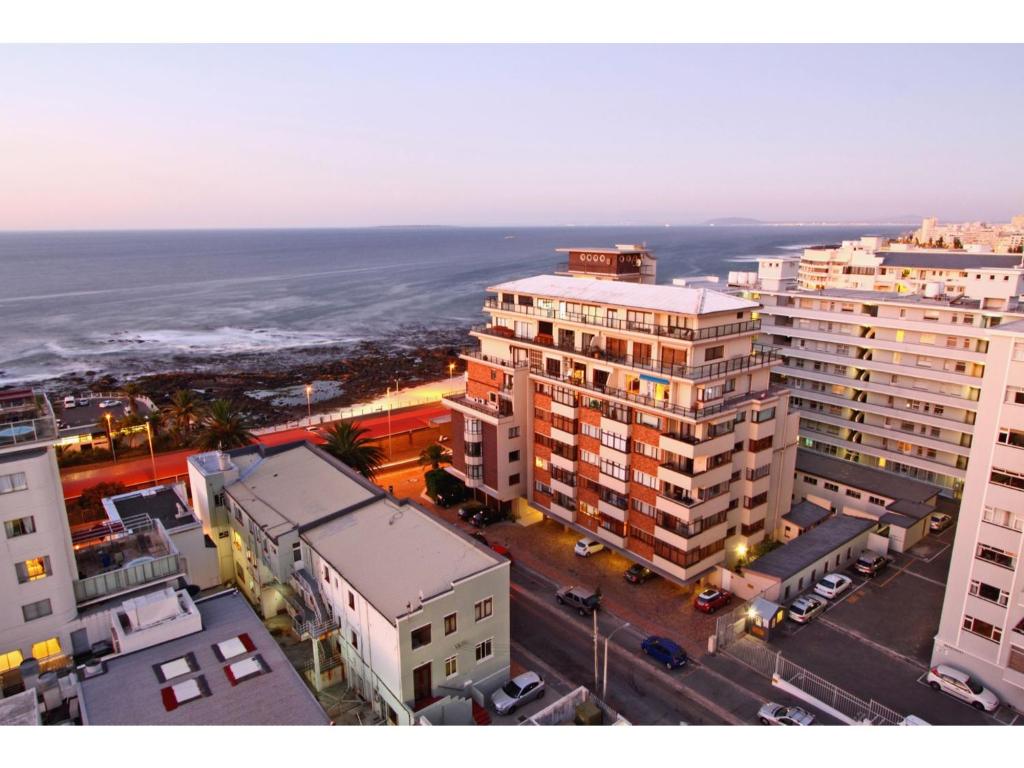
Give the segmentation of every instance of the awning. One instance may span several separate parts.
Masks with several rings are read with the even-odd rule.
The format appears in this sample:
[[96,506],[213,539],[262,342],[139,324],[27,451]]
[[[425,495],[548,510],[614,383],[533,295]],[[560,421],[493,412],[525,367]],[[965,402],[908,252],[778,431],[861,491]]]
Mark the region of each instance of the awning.
[[644,381],[650,382],[667,386],[671,383],[669,380],[646,374],[641,374],[639,378]]

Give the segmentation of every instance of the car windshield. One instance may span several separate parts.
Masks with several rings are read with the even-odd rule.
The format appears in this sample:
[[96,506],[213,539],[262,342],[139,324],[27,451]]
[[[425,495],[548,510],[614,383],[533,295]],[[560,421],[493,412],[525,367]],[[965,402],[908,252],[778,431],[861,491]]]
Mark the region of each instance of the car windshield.
[[521,694],[521,690],[517,684],[513,681],[509,681],[506,685],[502,687],[502,691],[510,697],[512,698],[516,698]]

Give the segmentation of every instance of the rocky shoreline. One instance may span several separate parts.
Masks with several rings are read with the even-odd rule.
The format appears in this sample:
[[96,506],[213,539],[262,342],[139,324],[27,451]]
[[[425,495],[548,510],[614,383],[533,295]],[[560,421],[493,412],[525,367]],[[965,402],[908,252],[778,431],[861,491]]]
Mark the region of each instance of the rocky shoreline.
[[125,373],[119,375],[94,371],[66,375],[43,383],[43,388],[54,398],[87,390],[95,392],[115,391],[131,380],[159,407],[169,402],[172,393],[180,389],[194,389],[207,401],[225,399],[233,402],[256,428],[307,415],[304,395],[297,404],[294,397],[273,398],[272,393],[302,387],[313,381],[331,383],[332,397],[315,397],[313,411],[329,411],[382,396],[389,384],[397,379],[402,389],[448,377],[450,363],[455,362],[459,372],[465,368],[457,356],[471,341],[467,328],[432,329],[407,327],[384,338],[334,346],[277,350],[271,353],[210,356],[180,356],[165,360],[121,360]]

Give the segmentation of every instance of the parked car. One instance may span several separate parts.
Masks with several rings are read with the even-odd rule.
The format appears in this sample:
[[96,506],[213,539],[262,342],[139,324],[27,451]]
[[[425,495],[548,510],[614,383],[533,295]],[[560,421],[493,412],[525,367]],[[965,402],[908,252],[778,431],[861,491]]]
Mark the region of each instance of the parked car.
[[438,443],[444,443],[449,441],[451,439],[446,435],[440,435],[437,440]]
[[465,522],[469,522],[474,516],[484,508],[484,506],[481,502],[475,501],[469,501],[461,506],[458,511],[458,517]]
[[869,577],[873,577],[883,571],[888,566],[888,559],[883,556],[869,550],[864,550],[854,565],[854,570],[859,573]]
[[587,557],[604,549],[604,545],[600,542],[590,538],[583,538],[576,542],[574,550],[575,554],[583,557]]
[[81,407],[88,406],[90,401],[89,402],[89,398],[79,398],[77,401],[77,405]]
[[814,586],[814,592],[823,597],[829,599],[836,599],[852,586],[852,579],[845,575],[837,573],[829,573],[822,577]]
[[943,513],[936,513],[931,515],[929,522],[929,528],[931,532],[942,532],[953,524],[953,518],[951,515]]
[[495,552],[507,558],[511,561],[512,557],[509,549],[502,545],[495,543],[490,543],[482,532],[478,531],[471,532],[472,537]]
[[688,658],[684,649],[672,640],[662,637],[653,635],[644,639],[641,643],[641,648],[643,652],[669,669],[681,668],[687,663]]
[[561,605],[568,605],[576,609],[581,616],[589,615],[600,608],[601,596],[594,591],[587,588],[575,586],[569,586],[556,591],[556,601]]
[[474,515],[470,521],[474,527],[481,528],[503,520],[505,516],[501,511],[490,507],[486,507]]
[[943,691],[972,705],[977,709],[990,712],[996,710],[1000,705],[1000,701],[997,696],[978,682],[968,674],[951,666],[943,665],[938,665],[931,668],[927,677],[928,684],[936,691]]
[[707,588],[695,597],[694,602],[694,607],[700,611],[709,614],[713,614],[719,609],[729,604],[732,599],[732,593],[723,589],[713,588]]
[[768,702],[760,708],[758,715],[760,722],[766,725],[788,725],[807,726],[813,724],[815,718],[813,714],[799,707],[793,706],[788,707],[780,704]]
[[76,407],[77,402],[75,396],[68,396],[64,398],[63,405],[64,409],[68,409]]
[[650,569],[639,564],[633,564],[624,572],[624,578],[631,583],[640,584],[658,576]]
[[102,401],[98,404],[100,408],[106,408],[115,407],[121,405],[121,403],[119,400],[110,399]]
[[500,715],[512,714],[520,706],[536,699],[544,698],[545,690],[545,682],[536,672],[528,671],[517,676],[511,680],[492,694],[492,703],[496,712]]
[[790,606],[788,614],[788,618],[793,621],[802,624],[810,621],[824,610],[826,606],[826,602],[821,598],[810,595],[806,595],[796,598]]

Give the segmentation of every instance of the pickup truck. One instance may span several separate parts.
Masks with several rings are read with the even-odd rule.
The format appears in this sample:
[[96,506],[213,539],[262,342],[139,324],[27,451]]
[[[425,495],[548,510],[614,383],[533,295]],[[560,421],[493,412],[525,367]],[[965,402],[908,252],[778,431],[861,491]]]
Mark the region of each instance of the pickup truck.
[[600,608],[601,597],[593,590],[587,588],[575,586],[560,588],[556,593],[556,601],[561,605],[568,605],[576,609],[581,616],[587,616]]

